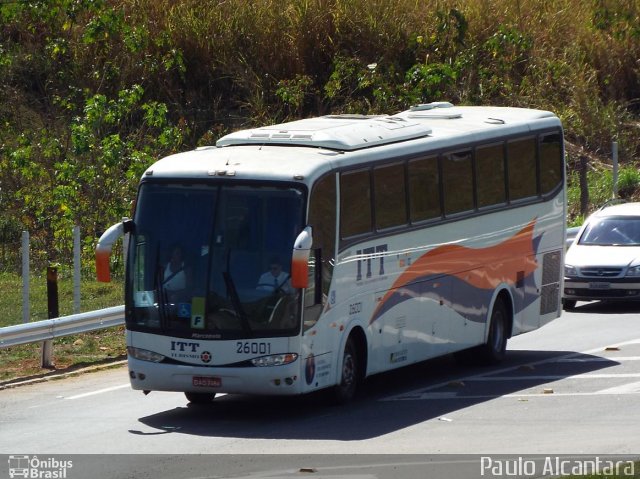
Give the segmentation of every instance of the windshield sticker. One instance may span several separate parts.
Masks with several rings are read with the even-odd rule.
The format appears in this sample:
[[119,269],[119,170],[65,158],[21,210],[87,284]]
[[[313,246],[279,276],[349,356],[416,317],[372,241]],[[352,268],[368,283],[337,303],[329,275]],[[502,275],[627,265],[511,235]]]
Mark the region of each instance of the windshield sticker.
[[136,307],[149,307],[154,305],[154,291],[136,291],[134,298],[134,303]]
[[177,312],[177,316],[180,318],[190,318],[191,316],[191,304],[187,303],[179,303],[178,306]]
[[205,309],[205,297],[193,297],[190,309],[191,309],[191,328],[196,329],[204,329],[205,325],[204,317]]

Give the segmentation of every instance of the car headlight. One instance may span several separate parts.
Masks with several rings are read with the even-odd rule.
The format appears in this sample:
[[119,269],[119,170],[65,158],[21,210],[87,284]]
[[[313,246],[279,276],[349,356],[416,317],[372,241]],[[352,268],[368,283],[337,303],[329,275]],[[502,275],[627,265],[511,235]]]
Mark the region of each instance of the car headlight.
[[577,268],[574,267],[570,265],[565,264],[564,269],[564,275],[570,277],[578,276],[578,273]]
[[631,277],[640,277],[640,265],[636,266],[628,268],[626,275],[626,276]]

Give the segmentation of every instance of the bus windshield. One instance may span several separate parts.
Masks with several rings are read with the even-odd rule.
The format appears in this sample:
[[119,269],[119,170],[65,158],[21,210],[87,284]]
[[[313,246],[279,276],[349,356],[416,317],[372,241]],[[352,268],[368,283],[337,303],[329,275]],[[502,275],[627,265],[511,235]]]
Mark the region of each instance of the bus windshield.
[[175,336],[211,339],[228,339],[295,335],[299,329],[299,291],[292,288],[289,275],[293,242],[303,227],[304,193],[295,187],[274,185],[267,186],[189,183],[172,184],[147,182],[141,185],[134,221],[135,226],[129,243],[127,297],[126,323],[129,330],[146,330]]

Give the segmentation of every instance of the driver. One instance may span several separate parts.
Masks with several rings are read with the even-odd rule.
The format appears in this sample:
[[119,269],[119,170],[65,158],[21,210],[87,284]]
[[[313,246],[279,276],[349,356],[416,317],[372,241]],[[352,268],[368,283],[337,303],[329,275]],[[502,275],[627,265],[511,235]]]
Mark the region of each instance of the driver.
[[294,291],[290,283],[290,275],[282,270],[282,265],[278,257],[272,257],[269,263],[269,270],[261,275],[258,282],[257,289],[276,292],[280,290],[286,294],[292,294]]

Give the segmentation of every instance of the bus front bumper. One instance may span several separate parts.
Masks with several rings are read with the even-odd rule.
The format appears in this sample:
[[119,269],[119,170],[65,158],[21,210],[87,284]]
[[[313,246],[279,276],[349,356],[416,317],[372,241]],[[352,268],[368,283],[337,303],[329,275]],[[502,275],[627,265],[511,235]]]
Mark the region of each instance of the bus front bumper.
[[298,360],[286,365],[258,367],[209,367],[156,363],[137,359],[129,356],[128,361],[129,375],[133,390],[215,393],[274,395],[293,395],[301,393],[300,365]]

